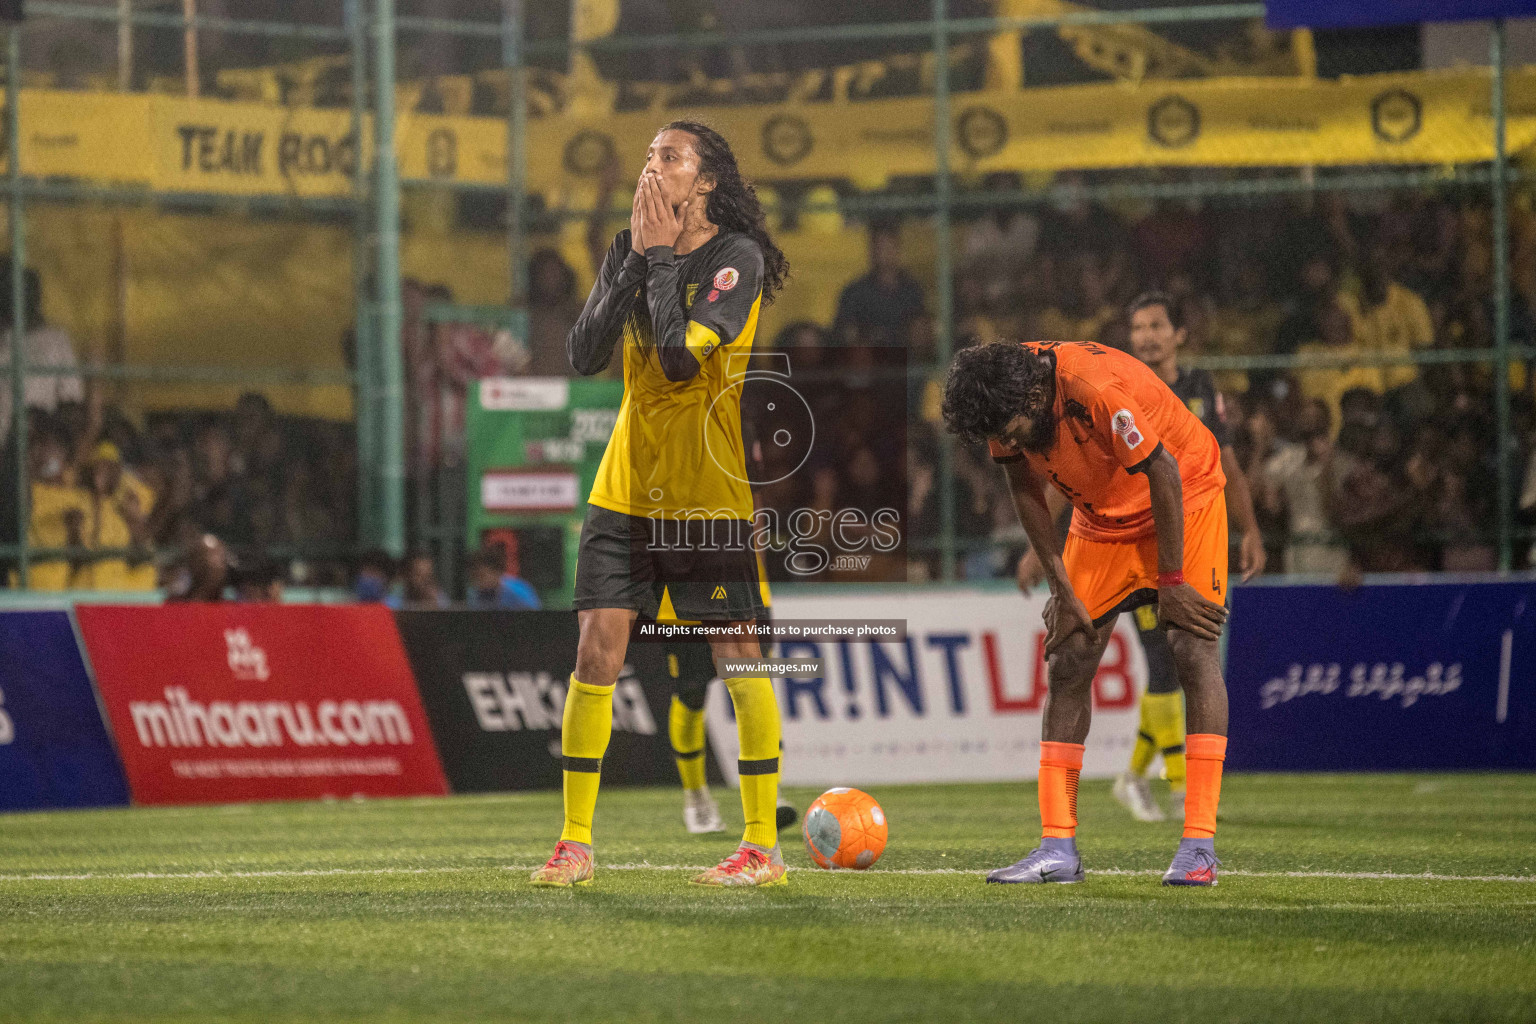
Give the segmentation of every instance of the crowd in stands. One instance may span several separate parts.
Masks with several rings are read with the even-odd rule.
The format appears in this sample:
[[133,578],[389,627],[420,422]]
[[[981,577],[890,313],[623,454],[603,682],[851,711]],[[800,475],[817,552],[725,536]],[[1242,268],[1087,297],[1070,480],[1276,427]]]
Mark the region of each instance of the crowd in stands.
[[[1494,347],[1491,216],[1485,195],[1470,192],[1322,193],[1244,202],[1161,201],[1130,209],[1089,202],[1069,174],[1054,204],[991,210],[957,225],[954,288],[955,346],[1019,339],[1089,340],[1128,349],[1126,303],[1142,290],[1161,289],[1173,297],[1189,357],[1297,356],[1310,362],[1290,369],[1216,370],[1236,453],[1251,483],[1273,570],[1350,579],[1361,572],[1478,571],[1496,565],[1496,419],[1492,362],[1435,362],[1441,352]],[[864,411],[859,398],[867,375],[843,369],[850,401],[828,404],[829,457],[810,462],[799,485],[779,484],[763,500],[786,507],[843,507],[875,499],[870,484],[904,481],[910,576],[935,575],[942,498],[935,373],[912,389],[903,432]],[[930,222],[877,221],[869,226],[869,264],[863,274],[852,268],[832,322],[782,324],[767,344],[794,353],[797,368],[845,365],[850,351],[897,346],[915,368],[935,365],[932,276],[903,257],[902,239],[932,228]],[[981,451],[954,451],[954,515],[963,572],[970,577],[1006,574],[1025,542],[998,474]],[[1518,359],[1511,368],[1516,528],[1536,526],[1536,376]],[[1530,347],[1536,336],[1536,215],[1517,203],[1511,222],[1511,344]],[[551,289],[545,304],[547,322],[559,304],[572,309],[569,290]],[[1017,192],[1018,178],[1002,174],[981,182],[984,189]],[[1517,546],[1517,564],[1528,562],[1528,539]]]
[[[1172,295],[1187,357],[1297,355],[1311,362],[1295,368],[1216,369],[1237,456],[1249,476],[1273,570],[1347,578],[1361,572],[1474,571],[1496,566],[1496,409],[1492,362],[1434,362],[1437,352],[1491,349],[1494,335],[1490,208],[1474,192],[1328,193],[1221,204],[1166,200],[1131,209],[1089,202],[1066,187],[1052,205],[1008,205],[955,224],[954,345],[1025,339],[1087,340],[1127,348],[1127,300],[1152,287]],[[279,416],[261,393],[248,392],[227,412],[155,413],[136,423],[113,404],[111,381],[81,379],[68,335],[34,317],[26,336],[28,431],[30,585],[35,589],[166,590],[171,596],[205,592],[211,584],[254,598],[289,585],[354,588],[356,595],[426,607],[459,600],[505,605],[527,600],[507,553],[482,552],[454,571],[474,580],[451,598],[436,580],[443,567],[425,556],[356,562],[356,450],[350,426]],[[868,224],[868,267],[850,267],[832,322],[768,323],[757,344],[789,353],[819,431],[814,455],[800,466],[762,465],[760,501],[779,510],[904,509],[902,563],[882,571],[914,578],[937,575],[943,487],[932,273],[902,247],[932,224],[912,219]],[[582,307],[578,273],[552,248],[532,257],[528,332],[521,340],[482,326],[429,323],[427,304],[452,298],[443,288],[406,282],[403,345],[408,377],[412,478],[460,461],[464,386],[477,375],[567,373],[563,338]],[[982,452],[956,447],[950,456],[961,572],[970,578],[1008,574],[1025,543],[997,472]],[[1516,528],[1536,525],[1536,378],[1518,359],[1510,372]],[[1536,215],[1518,201],[1511,219],[1512,344],[1530,347],[1536,334]],[[8,417],[0,417],[4,480],[14,480],[18,453]],[[0,485],[0,525],[15,539],[15,487]],[[28,274],[28,309],[41,309],[37,278]],[[981,184],[1007,193],[1020,183],[1004,175]],[[9,320],[8,292],[0,288],[0,324]],[[1528,563],[1529,537],[1517,545],[1517,564]],[[0,387],[0,412],[9,408],[11,390]]]
[[[27,572],[31,589],[129,591],[164,588],[173,595],[191,585],[193,565],[189,554],[206,534],[226,545],[232,566],[281,561],[285,580],[320,586],[342,583],[341,557],[352,540],[355,517],[355,449],[348,429],[334,424],[277,417],[265,396],[245,393],[229,413],[155,414],[137,425],[107,398],[111,386],[99,380],[81,384],[78,377],[71,380],[80,397],[29,408],[26,460],[30,489],[27,541],[34,550]],[[0,489],[10,537],[15,537],[16,487]],[[14,474],[16,444],[7,437],[5,462]]]
[[[1126,301],[1150,287],[1173,295],[1190,356],[1299,355],[1313,366],[1216,372],[1239,459],[1250,479],[1273,570],[1351,578],[1361,572],[1472,571],[1496,567],[1496,381],[1491,362],[1429,362],[1438,352],[1494,347],[1491,220],[1486,197],[1451,193],[1329,194],[1235,205],[1162,202],[1130,214],[1077,200],[1046,210],[999,210],[963,227],[956,293],[957,345],[1013,339],[1087,340],[1127,348]],[[1000,482],[981,452],[957,452],[956,508],[959,533],[973,542],[967,572],[1004,572],[994,541],[1024,544]],[[1511,370],[1516,514],[1526,528],[1536,522],[1536,378],[1517,360]],[[1536,219],[1522,207],[1512,216],[1511,344],[1528,347],[1536,333]],[[918,417],[912,486],[914,527],[931,518],[931,487],[923,488],[936,463],[932,417]]]

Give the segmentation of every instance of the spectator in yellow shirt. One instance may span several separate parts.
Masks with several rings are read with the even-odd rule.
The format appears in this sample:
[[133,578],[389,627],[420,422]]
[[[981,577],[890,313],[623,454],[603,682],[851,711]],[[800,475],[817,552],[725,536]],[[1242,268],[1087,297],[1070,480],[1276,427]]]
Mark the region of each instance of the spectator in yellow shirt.
[[1322,354],[1340,357],[1347,360],[1341,365],[1300,369],[1297,373],[1299,387],[1306,398],[1323,400],[1327,405],[1333,422],[1339,422],[1342,414],[1340,404],[1342,396],[1349,390],[1363,388],[1379,395],[1386,391],[1382,369],[1379,365],[1364,365],[1347,361],[1368,351],[1353,338],[1350,318],[1340,306],[1332,304],[1319,312],[1315,326],[1318,340],[1298,345],[1297,355]]
[[156,588],[156,572],[152,557],[148,524],[155,502],[154,492],[133,473],[124,468],[119,448],[109,440],[97,444],[85,469],[85,481],[89,496],[86,508],[84,534],[85,546],[93,551],[119,551],[132,548],[133,555],[111,554],[86,562],[76,573],[74,584],[79,589],[114,591],[142,591]]
[[[83,530],[89,495],[73,485],[68,469],[68,447],[62,433],[56,425],[43,419],[34,426],[28,447],[30,494],[28,545],[35,549],[77,547],[83,546]],[[29,589],[47,591],[65,591],[71,586],[72,567],[69,560],[52,556],[31,562],[27,582]]]
[[[1362,271],[1360,293],[1342,292],[1337,301],[1350,319],[1354,343],[1367,353],[1408,354],[1434,345],[1433,323],[1427,305],[1421,296],[1394,279],[1390,271],[1386,254],[1379,249],[1373,252]],[[1378,390],[1383,392],[1410,382],[1417,376],[1417,367],[1411,362],[1380,366],[1381,386]]]

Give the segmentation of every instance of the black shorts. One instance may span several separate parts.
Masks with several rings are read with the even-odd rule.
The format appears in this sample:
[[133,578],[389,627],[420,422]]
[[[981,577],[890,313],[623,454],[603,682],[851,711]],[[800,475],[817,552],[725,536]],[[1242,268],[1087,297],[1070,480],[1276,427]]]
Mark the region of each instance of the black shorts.
[[705,621],[755,621],[765,618],[756,557],[750,546],[751,529],[748,521],[658,520],[632,516],[589,504],[582,530],[577,559],[574,608],[621,608],[634,610],[644,617],[657,618],[664,592],[669,595],[677,619]]

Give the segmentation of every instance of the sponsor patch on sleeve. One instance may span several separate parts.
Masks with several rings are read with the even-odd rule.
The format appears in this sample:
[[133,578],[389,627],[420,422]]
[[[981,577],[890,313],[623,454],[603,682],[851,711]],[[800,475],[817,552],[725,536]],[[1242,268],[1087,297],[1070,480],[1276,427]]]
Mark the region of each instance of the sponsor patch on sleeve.
[[722,292],[732,290],[739,281],[739,273],[735,267],[729,267],[719,270],[713,280],[713,287]]
[[1120,438],[1127,447],[1134,450],[1143,442],[1144,438],[1134,422],[1134,418],[1129,410],[1121,409],[1114,413],[1111,421],[1113,433]]

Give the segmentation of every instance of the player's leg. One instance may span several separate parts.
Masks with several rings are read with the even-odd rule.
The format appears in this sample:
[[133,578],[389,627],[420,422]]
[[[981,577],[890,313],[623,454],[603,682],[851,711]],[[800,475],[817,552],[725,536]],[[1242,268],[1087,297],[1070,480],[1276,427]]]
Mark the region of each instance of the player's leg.
[[612,731],[614,689],[624,661],[631,624],[636,613],[630,610],[601,608],[579,611],[580,634],[576,670],[570,678],[563,714],[561,738],[564,822],[555,853],[544,867],[534,873],[531,880],[538,885],[561,886],[586,883],[592,879],[592,826],[600,780],[601,765]]
[[[777,800],[780,771],[781,726],[778,702],[770,679],[765,675],[724,676],[735,712],[739,739],[738,776],[745,827],[737,852],[717,866],[692,879],[695,883],[710,885],[773,885],[784,880],[785,865],[777,843]],[[736,637],[722,637],[711,642],[716,658],[757,659],[761,648],[756,638],[743,634]]]
[[[1169,640],[1178,677],[1183,682],[1189,731],[1186,740],[1187,787],[1183,839],[1163,882],[1172,885],[1213,885],[1216,881],[1215,831],[1228,729],[1228,698],[1220,664],[1219,641],[1201,639],[1180,629],[1169,630]],[[1226,602],[1227,528],[1225,502],[1219,498],[1212,505],[1186,518],[1186,579],[1212,601]]]
[[1090,726],[1092,681],[1115,624],[1113,614],[1090,635],[1080,632],[1065,640],[1053,653],[1048,663],[1048,693],[1044,709],[1039,776],[1037,786],[1043,836],[1039,846],[1016,864],[988,873],[987,882],[1008,883],[1081,882],[1083,874],[1075,843],[1077,793],[1085,740]]
[[673,681],[674,691],[669,711],[669,735],[684,794],[684,820],[686,829],[693,834],[724,832],[724,826],[718,807],[709,791],[705,771],[705,748],[706,736],[704,710],[708,687],[715,674],[711,649],[705,641],[674,645],[667,653],[668,671]]
[[1189,732],[1186,739],[1187,789],[1184,817],[1185,825],[1179,851],[1164,878],[1165,885],[1206,885],[1215,883],[1214,839],[1227,737],[1227,693],[1220,669],[1219,642],[1200,639],[1182,630],[1171,630],[1169,639],[1185,686]]
[[1128,770],[1116,777],[1112,795],[1139,821],[1163,821],[1164,815],[1153,797],[1145,777],[1154,757],[1161,753],[1178,813],[1182,814],[1185,770],[1184,761],[1184,708],[1166,632],[1159,623],[1155,605],[1149,604],[1136,608],[1132,613],[1148,666],[1148,687],[1140,703],[1140,723]]
[[[799,819],[798,809],[780,792],[777,798],[776,811],[776,826],[779,831],[794,826]],[[772,610],[767,601],[768,591],[765,583],[761,588],[764,599],[765,610],[758,620],[760,626],[772,627]],[[772,658],[777,646],[772,639],[762,639],[761,644],[761,653],[764,658]],[[762,578],[766,579],[766,568],[760,552],[757,557],[758,572]]]
[[564,824],[553,857],[530,877],[533,884],[560,887],[589,882],[593,876],[592,827],[603,759],[611,734],[614,689],[625,659],[631,627],[639,612],[656,615],[648,565],[644,559],[644,521],[590,505],[579,545],[576,584],[579,632],[576,666],[569,682],[562,722]]
[[[750,627],[766,615],[755,554],[748,544],[753,530],[748,520],[685,520],[683,541],[660,556],[657,564],[678,618],[728,628],[709,640],[715,660],[759,661],[762,656],[760,641]],[[696,884],[723,886],[757,886],[783,882],[785,865],[778,849],[775,816],[781,734],[778,704],[768,676],[722,674],[735,710],[739,742],[738,776],[746,828],[738,850],[715,867],[691,879]]]

